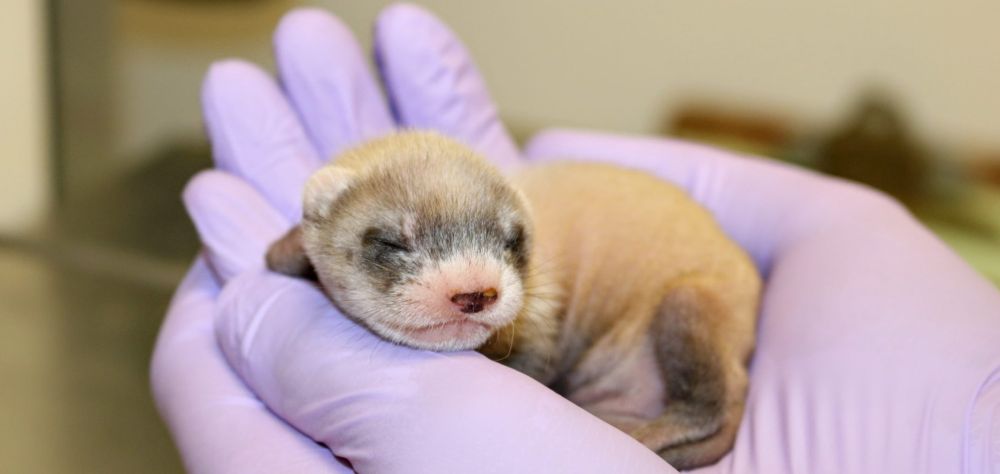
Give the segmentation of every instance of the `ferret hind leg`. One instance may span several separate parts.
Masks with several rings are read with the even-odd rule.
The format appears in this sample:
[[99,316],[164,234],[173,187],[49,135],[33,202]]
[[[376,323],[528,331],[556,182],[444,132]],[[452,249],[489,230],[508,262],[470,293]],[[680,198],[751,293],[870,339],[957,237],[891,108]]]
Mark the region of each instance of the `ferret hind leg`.
[[709,280],[685,280],[667,289],[650,327],[650,335],[665,384],[665,409],[658,417],[632,431],[631,435],[659,454],[675,468],[683,470],[715,463],[732,448],[742,415],[747,385],[747,370],[744,364],[749,351],[740,332],[753,331],[753,327],[746,328],[746,322],[737,311],[732,311],[718,295],[720,290]]

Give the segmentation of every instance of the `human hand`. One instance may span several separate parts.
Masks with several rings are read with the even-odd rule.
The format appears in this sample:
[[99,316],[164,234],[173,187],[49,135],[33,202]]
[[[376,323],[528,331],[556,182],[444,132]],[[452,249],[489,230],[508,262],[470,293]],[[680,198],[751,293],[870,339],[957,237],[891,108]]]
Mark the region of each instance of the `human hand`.
[[[769,163],[753,162],[695,146],[669,142],[558,132],[543,135],[527,149],[530,156],[568,156],[606,160],[646,169],[685,187],[716,214],[726,230],[750,251],[769,277],[747,411],[734,453],[707,471],[721,470],[743,472],[823,471],[942,472],[976,472],[990,463],[987,412],[997,405],[996,350],[986,342],[997,339],[997,294],[893,204],[876,195],[842,183]],[[287,454],[296,450],[278,449],[269,452]],[[437,127],[458,136],[464,132]],[[249,158],[246,163],[252,170],[257,162]]]
[[[299,218],[301,188],[307,176],[338,150],[401,126],[437,130],[474,146],[501,166],[512,166],[521,157],[499,122],[482,81],[460,44],[442,24],[422,10],[405,5],[388,8],[379,19],[377,40],[382,77],[398,118],[394,119],[364,66],[358,47],[344,26],[324,13],[309,10],[290,13],[277,31],[275,44],[284,92],[257,68],[237,61],[213,66],[204,87],[205,114],[219,171],[204,172],[189,185],[184,198],[206,246],[206,260],[218,279],[213,279],[201,260],[178,293],[158,342],[152,366],[155,395],[190,471],[344,471],[347,467],[308,439],[318,440],[360,472],[675,472],[645,447],[528,378],[472,352],[442,354],[408,349],[384,342],[342,316],[313,284],[265,272],[262,265],[265,248]],[[213,317],[222,354],[215,348],[210,332]],[[226,368],[223,354],[252,393]]]

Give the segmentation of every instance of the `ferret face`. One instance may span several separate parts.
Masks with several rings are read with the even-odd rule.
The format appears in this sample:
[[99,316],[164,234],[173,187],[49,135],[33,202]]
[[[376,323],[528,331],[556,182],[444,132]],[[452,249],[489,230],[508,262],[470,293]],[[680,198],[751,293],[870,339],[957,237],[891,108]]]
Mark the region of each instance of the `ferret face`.
[[303,225],[303,243],[321,282],[340,308],[383,338],[412,347],[435,350],[461,350],[475,348],[485,343],[496,330],[511,323],[522,308],[524,294],[523,282],[529,257],[530,229],[524,201],[496,170],[465,148],[456,144],[435,149],[432,158],[422,148],[395,150],[389,155],[374,156],[379,161],[351,170],[345,168],[331,170],[326,178],[319,176],[310,181]]

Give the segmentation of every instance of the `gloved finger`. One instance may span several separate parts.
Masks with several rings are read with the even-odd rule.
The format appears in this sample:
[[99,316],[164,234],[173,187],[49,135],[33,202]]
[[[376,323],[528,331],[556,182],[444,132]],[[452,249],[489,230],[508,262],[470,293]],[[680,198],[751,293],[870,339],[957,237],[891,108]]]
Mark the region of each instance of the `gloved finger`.
[[262,267],[268,246],[282,236],[290,226],[290,222],[271,207],[258,192],[243,180],[221,171],[210,170],[201,172],[190,180],[183,193],[183,200],[206,249],[206,255],[217,274],[224,282],[236,275],[254,267]]
[[188,472],[270,472],[345,473],[352,472],[324,449],[272,414],[247,388],[227,364],[216,344],[213,322],[215,302],[219,289],[214,277],[203,260],[199,259],[178,289],[159,334],[151,363],[151,383],[157,406],[173,437]]
[[217,167],[244,179],[256,188],[272,206],[290,221],[301,219],[301,191],[308,177],[321,163],[292,109],[272,78],[252,64],[235,60],[214,63],[204,81],[202,93],[203,110]]
[[401,126],[425,129],[433,129],[466,143],[485,155],[495,164],[503,169],[514,165],[520,160],[518,149],[502,123],[482,77],[465,47],[449,28],[428,12],[420,7],[408,4],[396,4],[386,8],[377,19],[374,39],[377,63],[394,111]]
[[[473,352],[440,353],[414,350],[384,342],[339,313],[313,284],[266,272],[250,272],[233,279],[220,296],[217,324],[218,340],[231,365],[273,411],[316,440],[324,443],[360,472],[676,472],[647,448],[527,377]],[[518,453],[510,457],[496,453]]]
[[277,29],[274,39],[275,52],[282,85],[322,159],[329,159],[343,149],[362,141],[386,134],[394,128],[393,121],[377,84],[367,66],[358,44],[351,32],[339,19],[320,9],[307,8],[292,11],[283,18]]
[[711,211],[726,233],[748,251],[762,271],[769,269],[776,254],[805,237],[850,219],[856,224],[864,224],[867,215],[854,213],[857,209],[877,211],[884,207],[899,208],[888,199],[859,186],[765,159],[740,156],[705,146],[680,141],[567,130],[545,131],[534,138],[525,149],[525,156],[532,161],[562,160],[605,161],[648,172],[683,188],[697,201]]

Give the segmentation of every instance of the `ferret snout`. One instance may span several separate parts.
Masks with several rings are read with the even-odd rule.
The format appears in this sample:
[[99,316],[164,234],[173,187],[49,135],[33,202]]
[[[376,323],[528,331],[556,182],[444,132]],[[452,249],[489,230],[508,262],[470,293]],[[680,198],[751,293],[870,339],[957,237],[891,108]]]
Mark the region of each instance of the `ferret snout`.
[[518,273],[506,263],[492,256],[471,252],[456,254],[427,266],[406,286],[401,295],[403,300],[413,305],[414,314],[422,315],[422,324],[438,324],[456,321],[474,321],[493,327],[508,324],[520,309],[523,299],[521,283]]
[[449,299],[457,306],[461,312],[466,314],[477,313],[494,303],[498,299],[498,294],[496,288],[489,288],[482,291],[456,294]]

